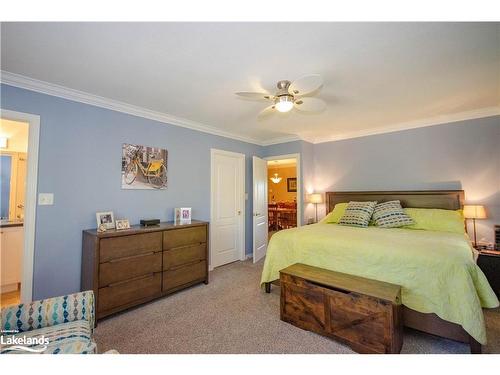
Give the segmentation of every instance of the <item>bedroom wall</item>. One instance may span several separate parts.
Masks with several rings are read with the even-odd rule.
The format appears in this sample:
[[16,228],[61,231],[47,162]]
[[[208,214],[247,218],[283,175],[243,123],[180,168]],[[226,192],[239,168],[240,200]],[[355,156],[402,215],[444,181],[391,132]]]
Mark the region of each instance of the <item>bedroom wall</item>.
[[[80,273],[82,229],[96,228],[95,211],[114,210],[115,217],[128,218],[132,224],[138,223],[140,218],[155,217],[165,220],[173,219],[173,207],[186,206],[193,208],[193,218],[209,221],[210,209],[210,147],[246,154],[246,188],[249,198],[246,202],[246,252],[252,253],[252,178],[251,156],[263,154],[263,147],[247,143],[195,131],[150,120],[9,86],[1,85],[1,107],[5,109],[41,115],[38,192],[54,192],[54,206],[37,206],[34,272],[34,298],[38,299],[78,291],[80,287]],[[164,190],[121,190],[121,151],[122,143],[140,144],[166,148],[168,152],[168,188]]]
[[[466,194],[466,202],[484,204],[488,212],[489,219],[477,221],[478,240],[493,241],[494,224],[500,224],[500,116],[465,121],[423,128],[319,144],[314,144],[314,186],[318,191],[394,190],[445,189],[464,189]],[[321,209],[324,216],[324,204]]]

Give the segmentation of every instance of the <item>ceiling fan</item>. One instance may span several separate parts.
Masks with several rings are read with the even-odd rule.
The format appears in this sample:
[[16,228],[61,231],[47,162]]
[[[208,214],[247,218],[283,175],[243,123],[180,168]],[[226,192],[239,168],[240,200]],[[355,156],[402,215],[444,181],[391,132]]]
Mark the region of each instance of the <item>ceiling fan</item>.
[[237,92],[236,95],[249,99],[260,100],[266,100],[274,102],[259,113],[258,117],[260,118],[275,112],[289,112],[294,108],[300,111],[311,112],[320,112],[325,109],[326,103],[320,99],[307,96],[314,93],[322,86],[323,81],[320,75],[316,74],[310,74],[302,77],[292,82],[287,80],[282,80],[277,83],[277,91],[274,95],[266,92]]

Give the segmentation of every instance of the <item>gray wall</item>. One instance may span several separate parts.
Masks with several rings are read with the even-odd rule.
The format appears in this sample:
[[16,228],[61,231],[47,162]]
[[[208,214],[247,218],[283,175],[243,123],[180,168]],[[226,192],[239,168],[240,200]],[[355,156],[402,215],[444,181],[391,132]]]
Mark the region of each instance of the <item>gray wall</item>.
[[491,117],[417,129],[319,144],[314,144],[314,187],[320,191],[394,190],[443,189],[465,189],[467,203],[485,204],[490,219],[477,221],[478,238],[493,242],[493,224],[500,224],[500,116]]
[[[54,192],[54,206],[37,206],[34,270],[34,298],[38,299],[78,291],[80,286],[81,245],[82,229],[96,228],[95,213],[99,211],[112,210],[117,218],[128,218],[132,224],[137,224],[141,218],[159,218],[163,220],[172,220],[174,207],[185,206],[193,208],[193,219],[210,220],[210,148],[217,148],[246,154],[246,188],[249,198],[246,202],[246,252],[252,253],[252,177],[251,156],[263,154],[262,147],[125,114],[4,85],[1,85],[1,108],[40,115],[41,124],[38,179],[38,192]],[[168,188],[164,190],[121,190],[121,148],[123,143],[141,144],[168,149]]]

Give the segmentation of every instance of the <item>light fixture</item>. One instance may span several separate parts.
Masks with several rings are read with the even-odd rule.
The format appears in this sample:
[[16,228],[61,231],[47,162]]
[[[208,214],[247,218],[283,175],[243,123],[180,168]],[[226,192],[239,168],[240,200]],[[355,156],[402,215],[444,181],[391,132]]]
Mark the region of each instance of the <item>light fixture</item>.
[[316,223],[318,220],[317,209],[317,205],[321,203],[323,203],[323,195],[320,193],[313,193],[308,195],[308,203],[311,203],[315,204],[315,215]]
[[290,111],[293,107],[294,103],[293,98],[293,96],[289,95],[284,95],[277,97],[275,103],[275,108],[280,112],[286,112]]
[[0,137],[0,148],[7,148],[8,146],[8,138],[6,137]]
[[464,205],[463,212],[465,218],[468,219],[472,219],[473,221],[474,235],[474,247],[478,246],[477,245],[476,236],[476,229],[475,220],[478,219],[483,219],[487,218],[485,209],[483,205]]
[[282,177],[278,177],[278,173],[274,173],[274,177],[271,177],[270,179],[273,183],[278,184],[282,179]]

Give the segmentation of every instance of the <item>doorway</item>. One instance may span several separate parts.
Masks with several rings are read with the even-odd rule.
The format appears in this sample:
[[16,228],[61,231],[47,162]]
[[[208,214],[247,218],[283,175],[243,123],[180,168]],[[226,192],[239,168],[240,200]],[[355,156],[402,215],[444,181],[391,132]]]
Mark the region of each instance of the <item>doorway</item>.
[[245,260],[245,155],[211,148],[211,199],[210,242],[210,269],[239,260]]
[[25,122],[15,121],[0,118],[0,241],[0,257],[1,269],[0,286],[1,294],[0,298],[2,306],[20,303],[22,271],[22,261],[24,249],[24,227],[23,229],[26,183],[28,140],[29,124]]
[[1,176],[0,185],[0,260],[1,266],[0,289],[0,301],[2,306],[15,304],[32,302],[33,282],[33,263],[36,207],[37,170],[38,166],[39,116],[5,110],[1,110],[0,117],[0,172]]
[[281,230],[297,227],[301,225],[301,187],[300,164],[300,154],[290,154],[270,157],[266,158],[267,162],[268,186],[268,225],[269,227],[268,238],[271,239],[272,235]]

